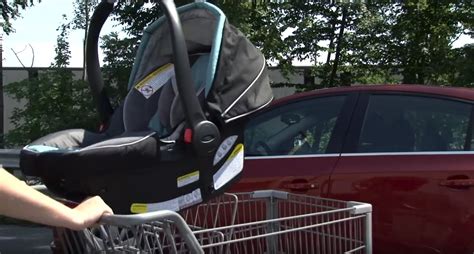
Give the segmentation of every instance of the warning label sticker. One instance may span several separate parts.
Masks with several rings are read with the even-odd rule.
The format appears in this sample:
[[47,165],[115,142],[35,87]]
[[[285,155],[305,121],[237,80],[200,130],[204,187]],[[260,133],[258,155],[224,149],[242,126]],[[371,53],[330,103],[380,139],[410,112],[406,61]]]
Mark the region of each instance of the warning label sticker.
[[165,84],[171,79],[174,80],[175,76],[174,65],[170,63],[159,68],[148,75],[136,85],[133,87],[136,89],[147,99],[149,98]]
[[238,144],[233,151],[227,160],[219,170],[213,175],[214,185],[214,189],[219,189],[231,180],[241,172],[243,168],[244,156],[244,148],[243,144]]
[[167,201],[154,203],[133,203],[130,209],[132,213],[143,213],[155,211],[164,210],[178,211],[198,203],[202,202],[202,198],[200,189],[195,189],[195,190],[187,194]]
[[178,188],[182,187],[197,181],[199,180],[199,171],[195,171],[188,174],[182,176],[178,178],[177,179],[177,184]]

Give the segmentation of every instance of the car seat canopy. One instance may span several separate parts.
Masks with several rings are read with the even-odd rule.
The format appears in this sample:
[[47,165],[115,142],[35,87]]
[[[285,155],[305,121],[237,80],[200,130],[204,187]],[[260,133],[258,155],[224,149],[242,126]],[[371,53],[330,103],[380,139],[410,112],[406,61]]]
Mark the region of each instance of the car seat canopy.
[[[241,32],[227,22],[223,13],[214,6],[204,3],[195,3],[180,9],[180,17],[192,66],[194,84],[196,92],[200,98],[206,97],[204,104],[211,118],[223,122],[229,122],[261,108],[272,100],[272,92],[268,85],[269,81],[266,72],[266,64],[263,56]],[[161,25],[166,21],[163,16],[146,29],[134,65],[129,83],[130,93],[125,102],[124,121],[126,130],[143,129],[136,117],[140,115],[132,108],[143,108],[136,105],[136,101],[145,97],[136,89],[137,85],[155,71],[172,62],[173,58],[169,27]],[[159,102],[158,114],[152,121],[155,128],[173,129],[184,119],[176,88],[172,89],[173,85],[173,78],[162,87],[161,96],[155,96]],[[127,103],[134,105],[129,112]],[[163,114],[171,109],[169,117]]]

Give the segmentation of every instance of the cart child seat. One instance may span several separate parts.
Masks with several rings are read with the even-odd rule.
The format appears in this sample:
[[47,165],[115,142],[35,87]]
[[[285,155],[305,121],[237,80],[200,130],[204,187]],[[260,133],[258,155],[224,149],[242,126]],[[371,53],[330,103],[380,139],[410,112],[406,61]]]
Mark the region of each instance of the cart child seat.
[[[104,132],[96,133],[81,129],[65,130],[50,134],[33,142],[21,149],[20,166],[25,175],[41,177],[45,185],[56,194],[68,199],[79,200],[87,196],[99,195],[118,213],[138,213],[164,209],[177,211],[204,201],[221,193],[237,180],[243,168],[243,127],[248,116],[269,104],[273,97],[270,86],[264,57],[236,28],[229,24],[221,10],[209,3],[199,2],[180,7],[177,11],[173,2],[164,0],[161,4],[167,17],[161,17],[145,30],[137,54],[129,81],[129,91],[123,103],[110,115],[101,119],[107,119],[108,127]],[[97,42],[100,29],[113,8],[113,3],[103,0],[97,8],[92,19],[87,49],[88,73],[89,82],[103,117],[108,100],[104,100],[104,93],[97,54]]]

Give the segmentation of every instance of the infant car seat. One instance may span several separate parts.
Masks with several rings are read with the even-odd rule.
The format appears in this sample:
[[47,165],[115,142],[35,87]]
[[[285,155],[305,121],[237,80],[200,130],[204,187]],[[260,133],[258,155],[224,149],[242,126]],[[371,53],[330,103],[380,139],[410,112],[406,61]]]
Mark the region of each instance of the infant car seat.
[[65,130],[45,136],[24,147],[20,156],[20,167],[25,175],[41,177],[48,189],[64,198],[78,201],[87,196],[99,195],[118,213],[138,213],[164,209],[177,211],[201,202],[220,194],[238,179],[243,167],[243,126],[248,115],[268,105],[273,98],[270,86],[264,57],[236,28],[229,24],[221,10],[211,4],[203,2],[192,3],[176,10],[173,1],[163,0],[161,4],[166,15],[155,22],[144,31],[131,74],[128,94],[120,107],[110,114],[110,104],[104,92],[97,54],[97,42],[101,27],[113,8],[113,1],[102,0],[93,15],[87,49],[87,74],[102,120],[108,123],[108,128],[100,133],[94,133],[81,129]]

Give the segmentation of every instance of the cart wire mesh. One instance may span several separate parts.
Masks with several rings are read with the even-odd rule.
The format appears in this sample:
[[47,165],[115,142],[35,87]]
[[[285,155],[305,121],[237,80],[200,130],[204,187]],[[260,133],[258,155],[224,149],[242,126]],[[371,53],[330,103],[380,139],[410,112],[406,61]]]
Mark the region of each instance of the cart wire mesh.
[[224,194],[208,202],[183,211],[178,214],[171,211],[163,211],[133,215],[115,215],[103,217],[101,226],[80,231],[76,231],[60,228],[55,230],[56,244],[63,253],[217,253],[350,253],[372,253],[372,233],[371,216],[372,208],[370,204],[349,201],[343,201],[271,190],[244,193]]

